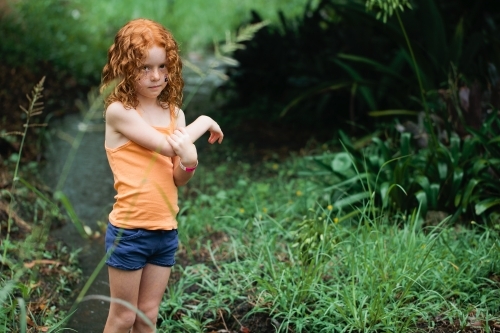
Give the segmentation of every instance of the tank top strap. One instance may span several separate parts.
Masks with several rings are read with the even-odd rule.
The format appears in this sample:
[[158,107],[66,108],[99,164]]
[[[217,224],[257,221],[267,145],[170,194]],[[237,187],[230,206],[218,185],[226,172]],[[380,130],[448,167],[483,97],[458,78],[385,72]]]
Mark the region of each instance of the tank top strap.
[[170,112],[170,122],[169,129],[172,134],[176,128],[176,117],[174,113]]

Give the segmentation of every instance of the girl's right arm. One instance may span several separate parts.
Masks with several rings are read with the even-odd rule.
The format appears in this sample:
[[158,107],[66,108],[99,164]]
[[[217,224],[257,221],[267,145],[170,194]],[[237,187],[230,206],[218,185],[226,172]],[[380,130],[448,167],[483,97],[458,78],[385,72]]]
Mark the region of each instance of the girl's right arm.
[[[164,134],[161,133],[148,124],[138,113],[135,109],[125,109],[121,103],[116,102],[109,105],[106,111],[106,145],[111,148],[115,148],[125,143],[130,140],[148,149],[155,151],[163,155],[171,157],[178,155],[167,140]],[[201,116],[186,127],[186,131],[189,136],[186,140],[190,140],[190,142],[179,142],[181,146],[193,143],[206,132],[210,131],[210,136],[208,140],[212,144],[216,142],[222,143],[223,134],[218,124],[212,118],[205,116]],[[179,116],[184,117],[183,111],[179,110]]]
[[147,123],[138,113],[135,109],[127,109],[120,103],[116,102],[109,105],[106,111],[106,131],[105,138],[107,147],[116,148],[124,144],[130,140],[146,148],[157,152],[163,155],[171,157],[176,156],[176,154],[172,147],[167,141],[165,135],[161,133]]

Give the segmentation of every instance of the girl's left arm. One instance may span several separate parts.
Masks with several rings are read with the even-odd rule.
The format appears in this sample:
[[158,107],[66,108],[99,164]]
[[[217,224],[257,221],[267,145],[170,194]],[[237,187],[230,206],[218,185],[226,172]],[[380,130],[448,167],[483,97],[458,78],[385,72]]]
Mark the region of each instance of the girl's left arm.
[[[173,165],[173,174],[174,182],[177,187],[187,184],[189,180],[193,177],[195,171],[190,169],[197,166],[197,152],[196,148],[192,142],[186,148],[182,149],[182,154],[177,153],[177,156],[172,157]],[[177,127],[178,129],[182,128],[182,134],[186,134],[188,135],[184,129],[186,125],[185,122],[185,118],[183,113],[180,113],[177,119]],[[180,167],[181,162],[186,170]],[[172,139],[175,140],[177,136],[172,136]],[[174,146],[177,143],[173,142]],[[183,157],[178,156],[182,155]]]
[[174,177],[174,182],[177,187],[181,186],[186,185],[193,176],[195,172],[194,170],[190,171],[190,167],[194,167],[197,165],[197,161],[195,164],[191,165],[187,165],[185,166],[187,171],[183,170],[180,166],[180,158],[177,156],[173,157],[172,156],[172,160],[174,165],[174,169],[173,173]]

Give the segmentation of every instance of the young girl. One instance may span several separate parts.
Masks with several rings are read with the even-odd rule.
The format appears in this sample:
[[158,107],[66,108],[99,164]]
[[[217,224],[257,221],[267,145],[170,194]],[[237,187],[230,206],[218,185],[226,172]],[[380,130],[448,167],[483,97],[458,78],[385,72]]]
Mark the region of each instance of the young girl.
[[187,127],[181,106],[183,82],[181,74],[182,65],[177,44],[170,32],[158,23],[144,19],[137,19],[129,22],[119,30],[108,52],[108,60],[103,70],[101,91],[109,94],[105,99],[106,112],[105,149],[114,178],[114,186],[117,191],[105,238],[111,297],[119,302],[112,300],[104,332],[154,332],[151,326],[122,301],[126,302],[140,310],[155,325],[157,318],[159,305],[167,285],[178,244],[176,215],[179,210],[177,203],[177,187],[186,184],[193,175],[198,163],[196,146],[192,143],[206,132],[210,132],[209,143],[222,142],[223,134],[218,124],[207,116],[201,116]]

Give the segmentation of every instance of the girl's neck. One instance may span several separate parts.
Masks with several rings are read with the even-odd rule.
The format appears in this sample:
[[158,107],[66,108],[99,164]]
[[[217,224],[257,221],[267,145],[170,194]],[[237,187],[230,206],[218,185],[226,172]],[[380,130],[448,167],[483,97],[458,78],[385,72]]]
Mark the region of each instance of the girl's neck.
[[139,103],[139,107],[142,107],[148,109],[154,108],[158,106],[159,104],[157,99],[141,98],[139,97],[138,99]]

